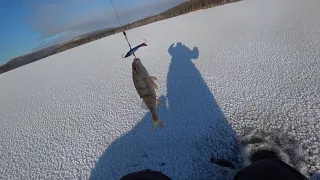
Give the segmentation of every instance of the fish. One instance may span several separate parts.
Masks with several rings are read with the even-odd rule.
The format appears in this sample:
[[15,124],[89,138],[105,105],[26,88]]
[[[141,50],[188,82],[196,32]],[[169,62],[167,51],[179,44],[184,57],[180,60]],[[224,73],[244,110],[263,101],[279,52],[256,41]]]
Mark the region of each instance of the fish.
[[125,58],[131,56],[133,53],[134,55],[134,51],[135,53],[140,47],[147,46],[147,44],[145,43],[143,43],[139,45],[130,50],[123,58]]
[[162,128],[164,128],[162,121],[159,118],[156,108],[163,104],[162,103],[162,102],[156,95],[155,89],[159,89],[154,81],[158,79],[154,76],[150,76],[149,73],[142,63],[140,59],[141,58],[134,58],[133,62],[132,63],[132,75],[133,83],[139,95],[142,100],[141,105],[142,108],[150,110],[152,117],[152,129],[154,132],[159,125]]

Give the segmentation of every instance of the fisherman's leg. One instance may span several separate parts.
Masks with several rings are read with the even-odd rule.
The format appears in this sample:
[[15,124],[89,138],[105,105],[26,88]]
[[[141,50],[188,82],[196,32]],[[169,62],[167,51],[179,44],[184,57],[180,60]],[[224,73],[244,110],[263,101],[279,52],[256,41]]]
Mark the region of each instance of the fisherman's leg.
[[258,160],[247,167],[243,169],[235,176],[234,180],[287,180],[306,180],[308,179],[304,176],[298,171],[280,160],[276,158],[266,158],[268,159],[264,159]]
[[131,173],[130,173],[122,177],[120,180],[171,180],[170,178],[163,174],[159,171],[155,171],[148,169],[140,171]]

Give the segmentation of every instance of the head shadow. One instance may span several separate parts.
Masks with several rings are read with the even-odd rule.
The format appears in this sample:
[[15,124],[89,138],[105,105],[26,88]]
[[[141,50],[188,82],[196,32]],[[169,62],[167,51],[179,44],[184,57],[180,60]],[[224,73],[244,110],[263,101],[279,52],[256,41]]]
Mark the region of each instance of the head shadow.
[[159,98],[164,101],[163,105],[157,108],[159,116],[163,123],[164,128],[153,132],[151,127],[152,119],[149,110],[140,122],[129,132],[120,138],[114,141],[105,151],[96,164],[90,175],[90,179],[119,179],[126,174],[140,170],[149,169],[161,171],[172,179],[199,179],[208,176],[213,169],[210,159],[212,154],[216,158],[228,160],[234,163],[237,159],[238,151],[236,139],[236,135],[231,126],[227,122],[212,93],[196,67],[192,60],[198,59],[199,55],[199,51],[197,47],[191,49],[179,42],[175,47],[173,43],[168,49],[168,52],[171,56],[171,62],[167,76],[167,95]]

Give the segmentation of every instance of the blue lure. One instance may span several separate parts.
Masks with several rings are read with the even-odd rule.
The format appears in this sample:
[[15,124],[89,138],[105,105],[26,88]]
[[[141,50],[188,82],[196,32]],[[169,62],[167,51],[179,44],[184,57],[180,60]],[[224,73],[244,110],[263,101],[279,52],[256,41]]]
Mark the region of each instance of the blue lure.
[[145,43],[143,43],[131,49],[124,57],[122,56],[124,58],[128,57],[135,53],[140,47],[147,46],[147,44]]

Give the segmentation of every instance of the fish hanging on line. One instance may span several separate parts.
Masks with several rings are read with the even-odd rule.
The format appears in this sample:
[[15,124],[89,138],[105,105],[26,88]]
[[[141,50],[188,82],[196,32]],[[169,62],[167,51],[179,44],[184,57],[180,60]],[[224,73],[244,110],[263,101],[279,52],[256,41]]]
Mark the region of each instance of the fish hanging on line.
[[157,126],[164,127],[161,120],[159,118],[156,108],[161,105],[162,105],[162,102],[156,95],[155,89],[158,89],[157,85],[155,84],[154,80],[158,79],[154,76],[150,76],[147,70],[143,65],[140,59],[138,58],[134,58],[132,65],[132,76],[134,85],[139,95],[142,100],[141,107],[145,109],[149,109],[151,113],[152,117],[152,129],[155,130]]
[[133,54],[141,47],[147,46],[146,42],[145,42],[143,43],[142,43],[139,45],[133,48],[124,56],[122,54],[122,58],[125,58],[131,56]]

